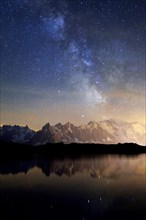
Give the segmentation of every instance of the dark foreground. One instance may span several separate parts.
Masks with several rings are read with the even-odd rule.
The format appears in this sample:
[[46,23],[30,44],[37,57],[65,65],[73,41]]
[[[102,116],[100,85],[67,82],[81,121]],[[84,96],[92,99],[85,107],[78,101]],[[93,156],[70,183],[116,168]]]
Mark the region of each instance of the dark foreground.
[[40,146],[33,146],[21,144],[11,143],[9,143],[1,141],[0,144],[0,157],[22,157],[34,155],[41,155],[51,157],[63,157],[68,156],[73,157],[77,157],[81,155],[86,155],[107,154],[123,154],[132,155],[142,153],[146,153],[146,147],[131,143],[119,144],[112,145],[94,144],[75,144],[77,143],[69,144],[58,143],[56,144],[48,144]]

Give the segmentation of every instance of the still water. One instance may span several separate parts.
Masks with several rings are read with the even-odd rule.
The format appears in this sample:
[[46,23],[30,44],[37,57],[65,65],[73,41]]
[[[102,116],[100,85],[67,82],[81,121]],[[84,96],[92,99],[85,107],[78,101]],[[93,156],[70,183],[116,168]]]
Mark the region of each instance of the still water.
[[130,156],[106,155],[94,157],[85,157],[74,159],[67,158],[63,159],[44,159],[36,157],[32,159],[0,162],[0,220],[9,219],[24,219],[41,220],[45,219],[52,220],[57,219],[68,220],[72,219],[77,220],[108,219],[146,219],[145,213],[146,207],[146,155],[144,154],[134,156]]

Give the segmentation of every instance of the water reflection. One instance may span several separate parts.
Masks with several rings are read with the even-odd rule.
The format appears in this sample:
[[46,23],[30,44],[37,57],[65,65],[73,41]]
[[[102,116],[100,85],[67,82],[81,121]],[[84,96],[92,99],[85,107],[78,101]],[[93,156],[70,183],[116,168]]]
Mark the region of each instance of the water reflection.
[[[17,160],[14,161],[0,162],[0,207],[2,207],[0,214],[0,219],[9,219],[10,215],[14,219],[79,219],[109,219],[110,216],[113,219],[125,219],[129,218],[138,219],[144,219],[145,217],[144,213],[146,201],[145,195],[146,191],[146,155],[144,154],[132,157],[128,157],[115,155],[107,155],[91,158],[80,158],[74,159],[68,158],[60,160],[39,158],[37,157],[21,161]],[[19,210],[24,214],[19,218],[18,211]]]
[[19,160],[3,162],[0,163],[0,174],[16,174],[24,172],[26,174],[31,169],[35,167],[41,169],[43,173],[47,176],[54,173],[55,174],[59,176],[61,176],[64,174],[70,177],[78,173],[85,173],[94,178],[107,177],[112,178],[116,178],[124,176],[125,177],[131,175],[140,175],[144,174],[145,170],[145,158],[146,158],[145,154],[141,155],[129,157],[125,157],[125,156],[120,157],[116,155],[112,155],[100,156],[92,158],[91,157],[87,158],[70,159],[70,158],[59,160],[52,160],[40,158],[33,158],[25,160]]

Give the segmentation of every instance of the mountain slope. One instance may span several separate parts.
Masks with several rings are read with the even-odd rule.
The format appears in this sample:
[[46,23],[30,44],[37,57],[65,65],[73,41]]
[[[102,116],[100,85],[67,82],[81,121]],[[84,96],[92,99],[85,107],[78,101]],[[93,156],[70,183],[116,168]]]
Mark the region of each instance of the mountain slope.
[[36,132],[36,133],[30,141],[29,143],[33,145],[40,145],[48,143],[56,143],[60,142],[67,143],[74,143],[72,142],[81,143],[93,143],[112,144],[130,142],[136,143],[140,145],[145,145],[146,141],[146,134],[144,126],[136,122],[130,123],[117,120],[113,119],[109,119],[111,120],[106,120],[98,122],[91,121],[86,125],[76,126],[72,124],[69,122],[64,125],[60,123],[56,124],[55,126],[51,126],[49,123],[44,126],[40,131]]
[[0,128],[0,140],[2,140],[10,142],[19,143],[23,143],[27,142],[35,135],[35,131],[31,130],[28,126],[24,126],[26,127],[15,125],[16,126],[4,125],[1,127]]

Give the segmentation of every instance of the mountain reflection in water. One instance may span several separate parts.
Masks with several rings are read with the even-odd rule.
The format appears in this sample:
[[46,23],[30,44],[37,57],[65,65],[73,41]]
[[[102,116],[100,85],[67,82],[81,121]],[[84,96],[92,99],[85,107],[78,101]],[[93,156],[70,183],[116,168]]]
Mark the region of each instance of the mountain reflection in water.
[[58,160],[60,159],[48,159],[35,157],[30,159],[0,162],[0,204],[1,210],[0,215],[0,219],[51,219],[73,219],[77,220],[96,219],[130,219],[145,219],[146,197],[146,154],[142,154],[137,156],[128,156],[108,155],[73,159],[69,158]]

